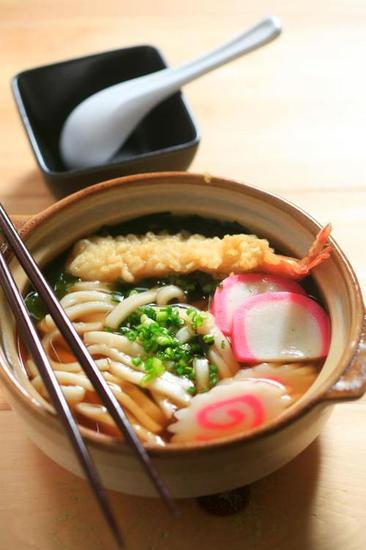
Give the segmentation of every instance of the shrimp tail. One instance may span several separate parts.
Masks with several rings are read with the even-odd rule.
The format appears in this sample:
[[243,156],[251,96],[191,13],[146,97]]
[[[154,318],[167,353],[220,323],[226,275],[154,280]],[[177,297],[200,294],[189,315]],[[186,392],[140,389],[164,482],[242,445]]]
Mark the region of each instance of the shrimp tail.
[[261,266],[264,272],[283,276],[294,279],[300,279],[308,275],[311,269],[319,265],[327,259],[329,258],[331,251],[331,246],[329,242],[329,237],[331,230],[331,224],[329,224],[320,230],[307,254],[302,259],[298,259],[279,255],[273,253],[268,254]]
[[309,270],[318,265],[328,258],[329,258],[331,251],[331,246],[329,242],[329,238],[331,231],[331,224],[328,224],[319,232],[314,242],[310,248],[307,255],[299,262],[306,266],[308,270]]

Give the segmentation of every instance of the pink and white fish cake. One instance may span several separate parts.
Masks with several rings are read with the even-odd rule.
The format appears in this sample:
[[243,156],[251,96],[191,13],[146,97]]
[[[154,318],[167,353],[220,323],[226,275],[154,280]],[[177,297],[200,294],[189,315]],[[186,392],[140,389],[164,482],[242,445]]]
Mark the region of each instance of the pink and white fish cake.
[[243,302],[248,297],[268,292],[275,292],[282,291],[305,294],[304,289],[296,282],[287,278],[276,275],[269,275],[265,273],[243,273],[229,276],[220,283],[215,292],[211,308],[211,311],[215,317],[216,323],[225,335],[230,335],[232,330],[233,314]]
[[287,394],[284,386],[273,381],[265,380],[247,380],[233,382],[228,384],[216,386],[206,393],[199,394],[193,397],[189,406],[176,412],[177,421],[168,428],[173,434],[172,442],[197,441],[207,441],[239,433],[243,433],[259,428],[279,415],[285,410],[291,398]]
[[280,365],[271,363],[262,363],[251,368],[243,368],[238,371],[234,377],[225,379],[220,382],[220,385],[232,383],[238,381],[244,381],[253,379],[253,378],[262,380],[264,379],[273,381],[283,385],[291,397],[295,400],[308,390],[313,383],[318,374],[318,370],[316,366],[312,364],[307,364],[303,365],[298,363],[293,363]]
[[268,292],[245,299],[235,312],[233,316],[232,345],[235,357],[239,362],[256,364],[263,361],[278,362],[282,363],[286,362],[307,361],[325,358],[328,354],[330,343],[330,323],[329,316],[321,306],[315,301],[306,296],[291,292]]

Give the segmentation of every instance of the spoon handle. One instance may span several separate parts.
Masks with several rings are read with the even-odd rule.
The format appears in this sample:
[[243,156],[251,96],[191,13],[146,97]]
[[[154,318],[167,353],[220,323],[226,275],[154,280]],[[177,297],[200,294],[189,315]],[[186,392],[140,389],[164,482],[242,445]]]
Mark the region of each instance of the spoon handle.
[[281,25],[279,20],[274,17],[268,17],[263,20],[248,30],[209,53],[195,60],[182,65],[178,68],[166,69],[157,72],[147,76],[146,83],[149,78],[152,88],[158,87],[161,95],[164,89],[166,93],[165,97],[178,90],[181,86],[214,69],[224,64],[256,49],[268,43],[276,38],[281,32]]

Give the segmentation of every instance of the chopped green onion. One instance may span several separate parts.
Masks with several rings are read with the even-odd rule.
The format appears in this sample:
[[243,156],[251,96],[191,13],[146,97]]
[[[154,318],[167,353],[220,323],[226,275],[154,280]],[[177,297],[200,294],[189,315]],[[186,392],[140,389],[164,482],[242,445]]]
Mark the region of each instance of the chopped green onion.
[[173,341],[173,339],[169,336],[161,335],[163,336],[158,336],[156,341],[159,346],[165,347],[171,345]]
[[156,316],[156,321],[159,323],[166,323],[168,320],[168,312],[165,310],[159,310]]
[[156,357],[149,357],[144,363],[145,376],[141,379],[141,385],[145,385],[151,382],[161,375],[165,371],[165,367],[162,361]]
[[213,364],[209,364],[209,378],[210,388],[214,386],[218,383],[219,380],[218,375],[218,370],[217,366]]
[[189,318],[191,324],[194,329],[197,330],[203,324],[207,317],[208,316],[204,313],[199,311],[193,308],[189,308],[188,310],[187,308],[187,314]]
[[[135,341],[143,347],[145,357],[142,361],[145,372],[142,384],[149,383],[166,370],[195,382],[195,371],[193,367],[193,361],[195,357],[203,357],[207,351],[207,346],[214,344],[214,336],[209,334],[205,335],[194,335],[188,342],[183,343],[176,338],[176,333],[184,323],[178,308],[170,305],[159,308],[155,306],[148,305],[140,307],[126,319],[118,329],[119,333],[125,335],[130,341]],[[187,313],[190,326],[196,329],[206,320],[206,313],[194,308],[188,308]],[[210,387],[216,384],[218,380],[216,367],[212,367],[210,373]],[[137,361],[133,360],[136,367],[142,364]]]

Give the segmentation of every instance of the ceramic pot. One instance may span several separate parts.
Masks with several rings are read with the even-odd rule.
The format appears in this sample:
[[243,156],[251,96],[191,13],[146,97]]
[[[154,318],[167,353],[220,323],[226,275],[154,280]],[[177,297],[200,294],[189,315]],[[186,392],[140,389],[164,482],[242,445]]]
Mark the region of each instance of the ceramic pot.
[[[337,244],[332,240],[333,251],[330,259],[314,270],[313,276],[331,317],[332,335],[329,355],[316,381],[304,396],[275,421],[252,433],[232,436],[218,441],[180,444],[169,444],[165,449],[146,445],[150,455],[173,497],[193,497],[232,489],[252,482],[283,466],[303,450],[316,438],[335,403],[360,397],[364,393],[366,385],[366,357],[364,337],[364,309],[359,284],[349,263]],[[38,263],[44,265],[83,235],[91,233],[99,227],[143,215],[165,211],[182,214],[198,214],[206,217],[237,221],[258,235],[267,237],[273,246],[292,256],[303,257],[321,227],[307,214],[284,200],[244,184],[213,177],[183,173],[156,173],[126,177],[93,186],[66,198],[37,215],[31,217],[22,225],[21,234]],[[17,356],[15,325],[6,302],[1,297],[0,314],[2,346],[0,352],[0,375],[4,384],[7,398],[22,419],[28,435],[48,456],[70,471],[80,475],[80,470],[61,426],[50,407],[42,403],[26,376]],[[134,495],[155,496],[154,489],[126,444],[87,429],[81,428],[106,487]],[[20,289],[26,289],[26,277],[15,260],[11,259],[11,268]],[[26,220],[17,218],[19,226]]]

